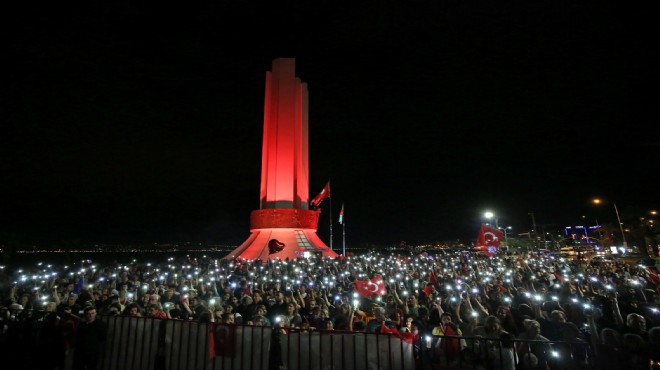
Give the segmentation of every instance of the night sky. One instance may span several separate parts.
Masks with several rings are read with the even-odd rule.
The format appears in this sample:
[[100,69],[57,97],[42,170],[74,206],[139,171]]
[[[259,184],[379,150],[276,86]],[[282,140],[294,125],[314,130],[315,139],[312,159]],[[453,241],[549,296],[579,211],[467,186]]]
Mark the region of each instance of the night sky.
[[[64,242],[103,243],[193,242],[236,245],[247,239],[250,210],[258,209],[265,74],[275,57],[296,57],[297,75],[308,84],[310,121],[310,194],[316,194],[331,180],[335,246],[341,244],[341,226],[336,221],[341,203],[345,202],[347,243],[395,244],[475,238],[485,210],[497,213],[500,223],[522,233],[532,228],[529,213],[534,212],[537,224],[562,226],[583,224],[582,215],[607,223],[616,220],[612,206],[591,207],[588,200],[595,195],[615,203],[627,218],[660,205],[657,177],[660,160],[660,136],[657,130],[657,41],[652,38],[655,21],[646,9],[593,1],[478,2],[417,0],[405,2],[295,2],[229,1],[191,6],[86,5],[68,9],[35,5],[4,16],[0,144],[0,244],[18,240],[48,246]],[[329,204],[324,201],[318,234],[329,244]]]

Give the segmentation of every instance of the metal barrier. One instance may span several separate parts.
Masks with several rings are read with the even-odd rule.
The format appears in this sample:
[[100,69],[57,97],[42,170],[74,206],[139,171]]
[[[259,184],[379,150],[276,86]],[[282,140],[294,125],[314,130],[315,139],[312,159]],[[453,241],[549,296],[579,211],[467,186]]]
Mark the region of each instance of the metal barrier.
[[99,368],[107,370],[118,369],[134,370],[155,369],[171,370],[182,369],[259,369],[266,370],[271,368],[270,347],[272,328],[258,326],[238,326],[180,320],[165,320],[137,317],[108,316],[100,318],[108,324],[108,333]]
[[582,341],[569,342],[557,341],[524,340],[516,339],[506,341],[499,338],[470,337],[458,336],[430,336],[421,340],[423,362],[430,363],[434,369],[488,369],[499,370],[520,368],[525,369],[548,369],[577,370],[590,369],[594,367],[593,356],[589,343]]
[[[593,358],[588,344],[583,342],[576,343],[514,340],[505,344],[498,338],[464,337],[451,336],[403,338],[394,334],[389,334],[331,331],[285,330],[259,326],[246,326],[121,316],[99,316],[100,320],[107,324],[108,334],[99,359],[99,369],[154,370],[229,370],[258,369],[264,370],[287,369],[383,369],[387,370],[440,369],[486,369],[499,370],[525,368],[522,363],[536,359],[536,365],[528,368],[583,370],[593,368]],[[48,331],[44,311],[1,309],[0,317],[0,353],[19,360],[16,369],[34,369],[50,363],[51,367],[71,369],[74,339],[70,328],[60,332],[60,338],[52,338],[52,331]],[[59,354],[60,358],[47,357],[51,354]],[[54,341],[60,343],[53,348]],[[56,363],[62,366],[51,366]]]
[[411,370],[415,369],[414,352],[413,344],[395,335],[389,334],[317,330],[313,331],[290,329],[277,331],[274,351],[280,350],[279,362],[284,369],[342,369],[351,370],[366,369]]

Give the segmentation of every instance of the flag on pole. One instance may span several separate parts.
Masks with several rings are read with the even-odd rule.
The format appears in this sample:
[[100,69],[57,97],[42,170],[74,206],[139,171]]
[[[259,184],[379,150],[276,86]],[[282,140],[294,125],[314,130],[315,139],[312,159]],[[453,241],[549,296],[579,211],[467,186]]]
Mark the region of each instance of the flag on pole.
[[475,246],[475,250],[482,251],[487,255],[492,257],[497,251],[499,247],[501,239],[504,237],[502,231],[488,225],[482,224],[479,235],[476,242]]
[[339,215],[339,224],[343,224],[344,210],[344,203],[342,203],[342,205]]
[[310,202],[310,204],[314,209],[318,208],[323,200],[327,198],[330,198],[330,182],[328,181],[320,193],[315,196]]

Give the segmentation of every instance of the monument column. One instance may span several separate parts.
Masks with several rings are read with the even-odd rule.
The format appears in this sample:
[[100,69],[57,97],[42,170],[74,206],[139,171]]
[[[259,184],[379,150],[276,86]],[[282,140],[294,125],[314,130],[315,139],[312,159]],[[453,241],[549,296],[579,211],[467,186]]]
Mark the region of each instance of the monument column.
[[318,224],[319,210],[309,210],[308,111],[308,100],[307,85],[295,76],[295,60],[291,58],[282,58],[272,61],[272,72],[267,72],[264,117],[260,198],[260,209],[251,212],[251,236],[241,245],[224,258],[264,259],[280,259],[301,257],[308,253],[320,253],[329,257],[337,257],[336,253],[328,248],[320,239],[316,233]]

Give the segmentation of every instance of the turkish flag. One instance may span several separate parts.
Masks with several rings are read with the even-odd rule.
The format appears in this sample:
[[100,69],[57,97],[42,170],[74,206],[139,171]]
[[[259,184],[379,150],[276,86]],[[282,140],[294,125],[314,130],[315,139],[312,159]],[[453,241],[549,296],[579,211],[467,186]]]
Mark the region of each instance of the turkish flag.
[[488,225],[482,224],[481,227],[480,232],[475,245],[475,250],[484,252],[487,256],[492,256],[496,253],[499,248],[500,242],[503,237],[502,231]]
[[404,332],[401,332],[397,333],[393,333],[397,336],[402,340],[410,344],[413,344],[413,342],[418,340],[419,338],[419,336],[412,333]]
[[422,291],[426,295],[427,299],[433,292],[433,286],[431,285],[427,285]]
[[328,181],[325,186],[320,193],[315,196],[310,202],[310,204],[314,209],[318,208],[323,200],[327,198],[330,198],[330,182]]
[[356,289],[361,296],[368,298],[374,296],[381,296],[386,295],[387,291],[386,291],[381,275],[376,275],[373,279],[369,279],[365,281],[361,280],[355,280],[354,282]]
[[384,320],[381,324],[380,331],[381,334],[392,334],[397,337],[401,339],[401,340],[410,344],[412,344],[415,339],[415,335],[412,333],[405,332],[401,332],[395,327],[391,327],[391,328],[387,326]]
[[386,323],[384,320],[381,324],[380,333],[386,334],[387,333],[397,333],[399,332],[397,328],[395,327],[390,328]]

